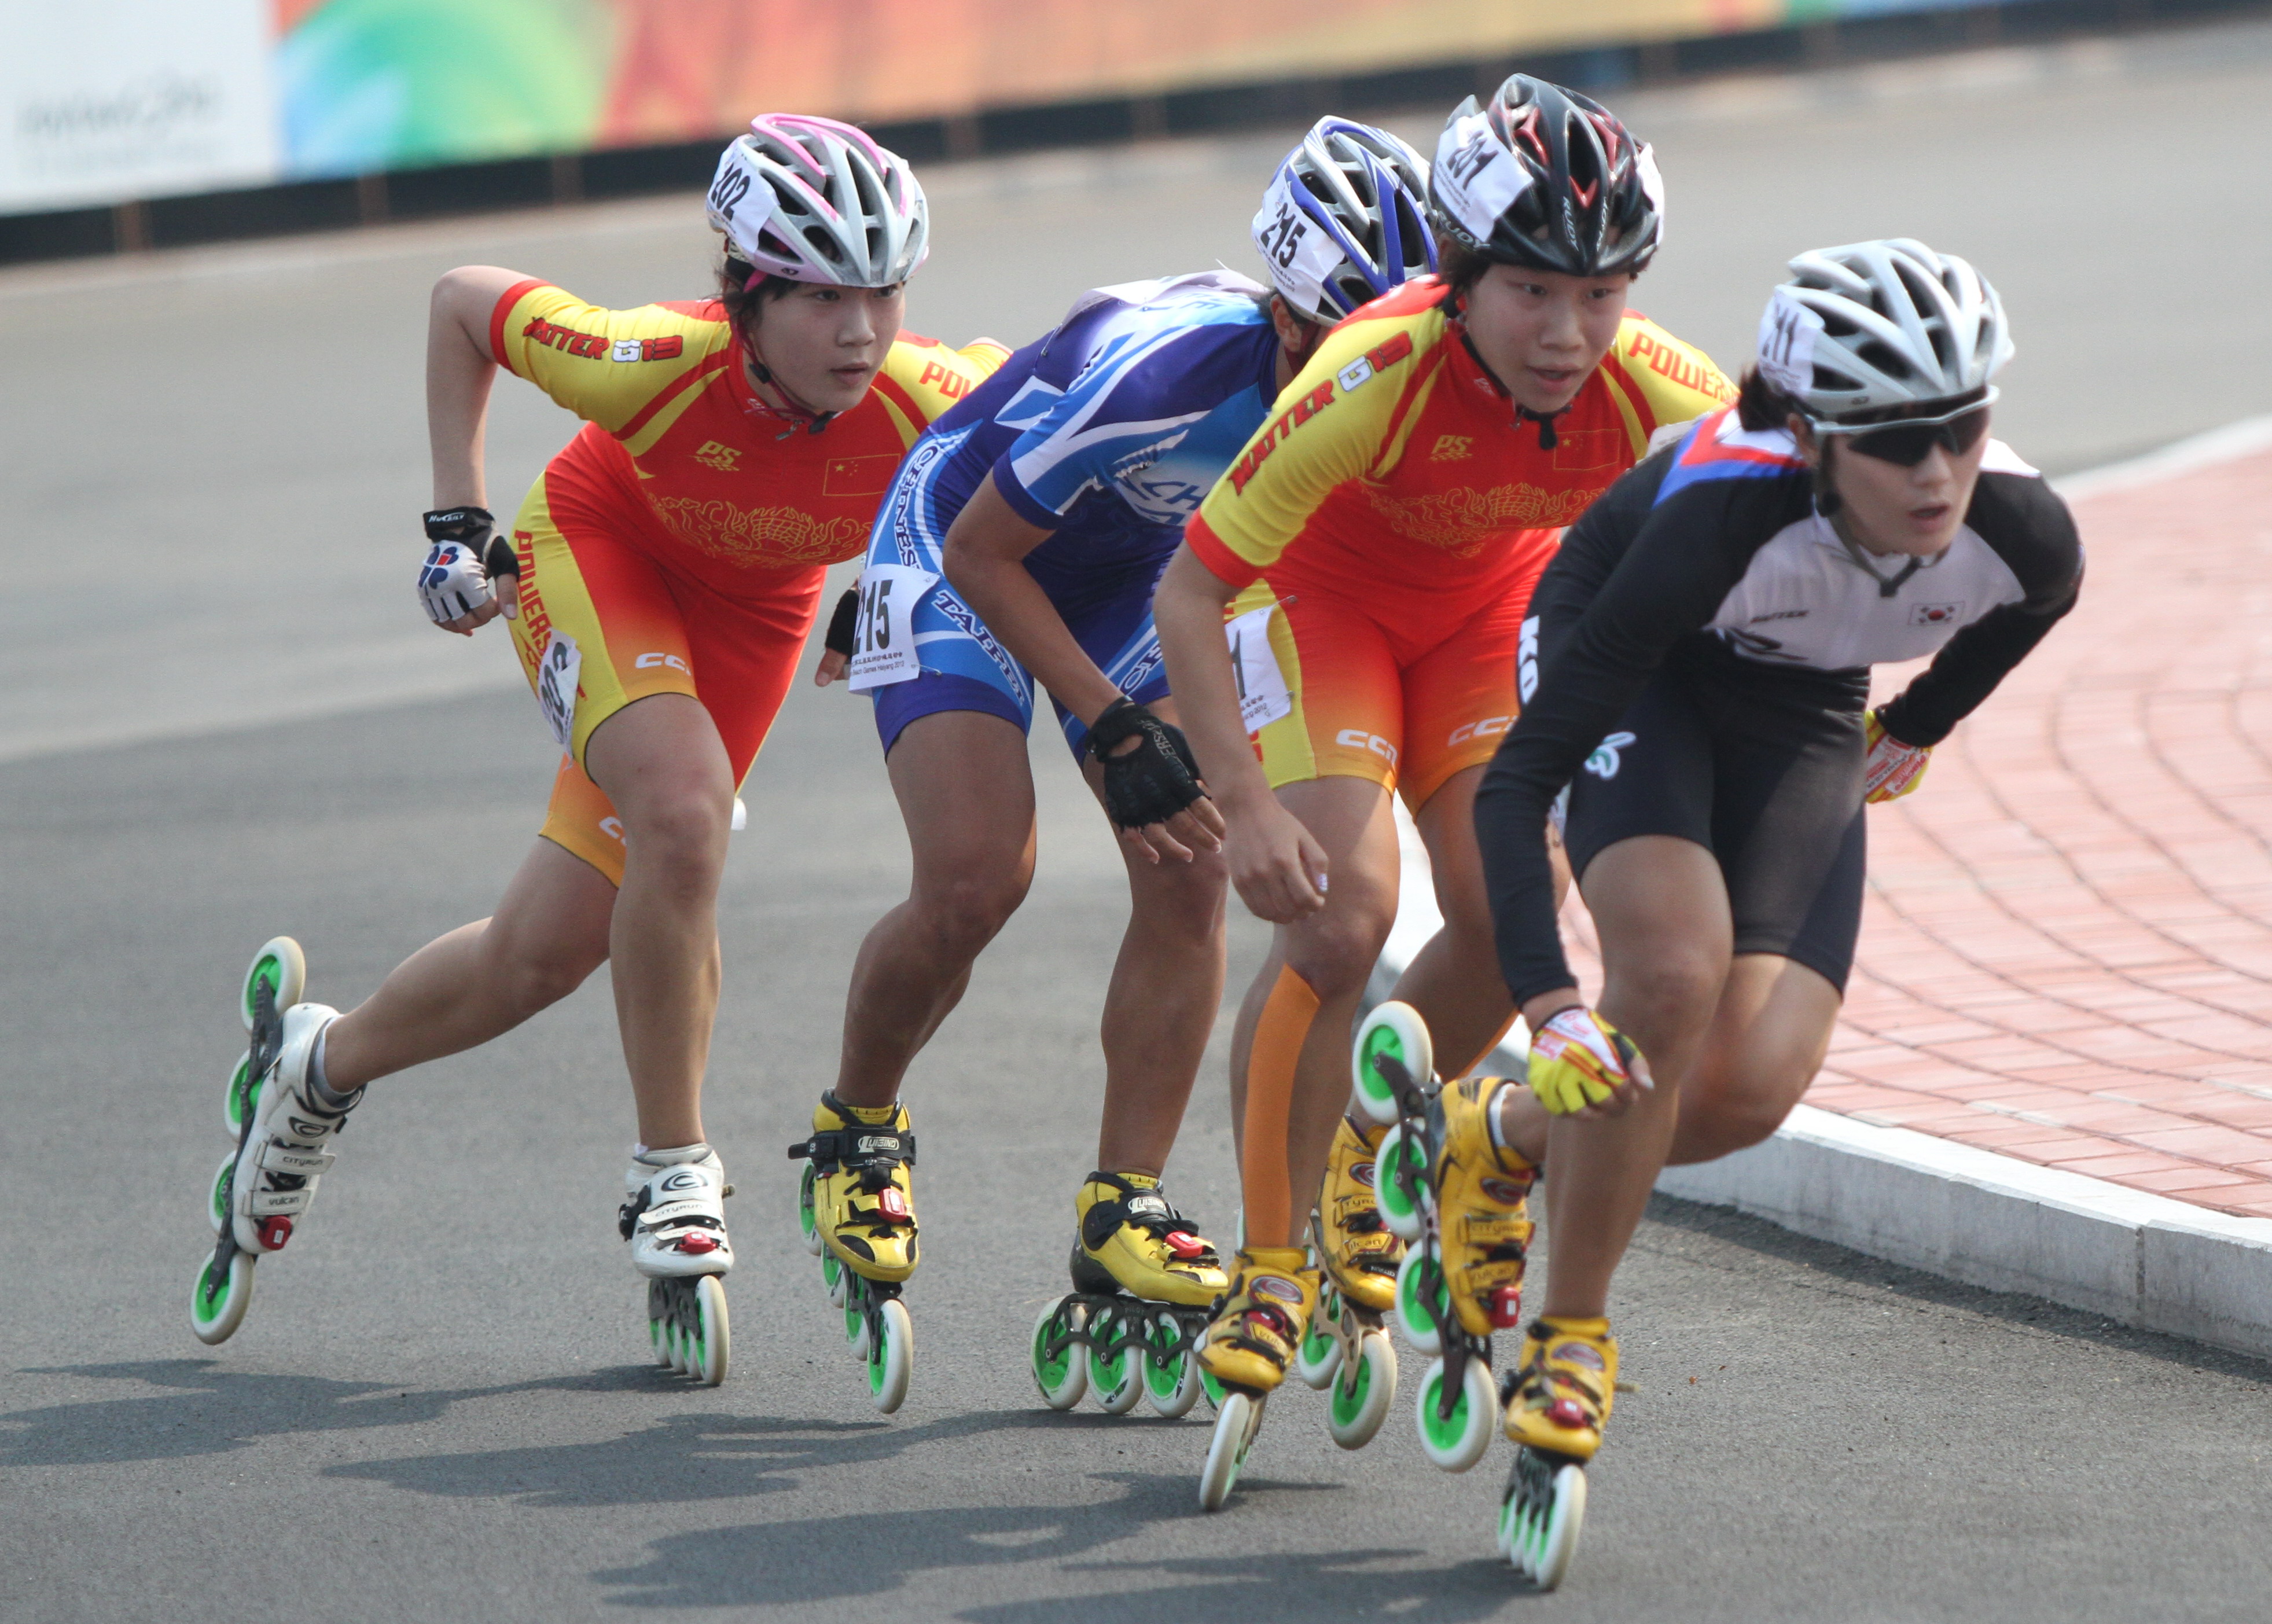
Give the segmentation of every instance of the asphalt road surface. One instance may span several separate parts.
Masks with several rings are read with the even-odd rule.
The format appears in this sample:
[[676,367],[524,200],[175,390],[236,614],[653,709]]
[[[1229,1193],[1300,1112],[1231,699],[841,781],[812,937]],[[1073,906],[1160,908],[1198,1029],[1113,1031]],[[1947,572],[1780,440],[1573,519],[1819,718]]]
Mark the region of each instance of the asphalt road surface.
[[[1627,1376],[1576,1569],[1555,1597],[1524,1595],[1489,1546],[1504,1447],[1464,1478],[1438,1475],[1414,1446],[1408,1395],[1369,1449],[1342,1455],[1306,1390],[1277,1400],[1230,1510],[1193,1509],[1207,1422],[1043,1411],[1025,1371],[1025,1333],[1061,1278],[1072,1186],[1093,1153],[1097,1008],[1124,908],[1117,859],[1057,746],[1036,748],[1045,835],[1035,890],[909,1083],[923,1145],[915,1391],[896,1418],[876,1418],[794,1231],[792,1140],[832,1068],[845,973],[861,933],[903,891],[905,849],[861,701],[800,688],[751,777],[723,905],[728,982],[707,1115],[736,1181],[735,1373],[708,1391],[655,1373],[612,1210],[630,1120],[603,981],[491,1048],[375,1087],[303,1235],[267,1265],[246,1328],[209,1352],[186,1329],[244,959],[278,930],[308,945],[313,997],[347,1005],[430,934],[485,911],[534,831],[553,754],[500,636],[461,643],[425,629],[409,591],[424,484],[417,372],[426,285],[452,263],[498,261],[617,303],[699,291],[706,240],[691,198],[0,275],[7,490],[0,760],[0,1171],[16,1215],[0,1335],[0,1620],[567,1620],[589,1618],[1114,1619],[2261,1620],[2272,1575],[2263,1530],[2272,1368],[2028,1301],[1953,1286],[1702,1209],[1661,1203],[1620,1280]],[[2021,338],[2002,429],[2027,455],[2067,470],[2264,409],[2266,218],[2240,196],[2272,138],[2272,30],[2248,29],[1622,98],[1665,157],[1673,236],[1638,302],[1733,367],[1782,257],[1806,244],[1906,231],[1974,257],[2004,288]],[[1084,284],[1250,258],[1243,233],[1279,136],[937,169],[938,243],[912,320],[940,336],[1030,336]],[[1235,1191],[1216,1052],[1171,1177],[1179,1201],[1227,1242]],[[494,505],[508,505],[572,425],[507,379],[490,444]],[[1240,919],[1234,985],[1262,945]]]

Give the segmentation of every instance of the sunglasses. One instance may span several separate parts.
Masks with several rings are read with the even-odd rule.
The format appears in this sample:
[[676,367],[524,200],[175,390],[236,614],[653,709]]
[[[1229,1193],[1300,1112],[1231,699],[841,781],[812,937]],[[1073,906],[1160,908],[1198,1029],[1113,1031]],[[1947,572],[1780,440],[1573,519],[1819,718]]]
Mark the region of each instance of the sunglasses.
[[1883,426],[1849,429],[1826,424],[1816,425],[1818,433],[1839,433],[1854,452],[1902,467],[1915,467],[1923,461],[1936,445],[1945,446],[1953,457],[1969,452],[1986,436],[1990,420],[1989,407],[1984,401],[1941,418],[1899,422]]

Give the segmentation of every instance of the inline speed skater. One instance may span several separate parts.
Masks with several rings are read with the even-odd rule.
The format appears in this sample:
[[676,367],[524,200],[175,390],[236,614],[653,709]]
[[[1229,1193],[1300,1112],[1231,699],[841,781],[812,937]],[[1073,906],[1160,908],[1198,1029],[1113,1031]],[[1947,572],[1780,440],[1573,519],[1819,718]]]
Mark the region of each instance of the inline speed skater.
[[[1252,228],[1274,288],[1219,271],[1095,289],[930,430],[905,462],[877,520],[863,579],[851,686],[869,693],[914,857],[910,894],[869,932],[851,979],[838,1079],[815,1113],[809,1235],[843,1292],[896,1291],[920,1259],[899,1096],[907,1067],[960,998],[975,960],[1024,899],[1037,838],[1027,742],[1037,682],[1047,690],[1067,744],[1120,836],[1132,906],[1102,1015],[1105,1095],[1095,1169],[1073,1193],[1072,1293],[1043,1313],[1030,1351],[1045,1400],[1063,1408],[1091,1390],[1108,1411],[1125,1411],[1148,1388],[1155,1406],[1179,1414],[1200,1391],[1189,1343],[1226,1283],[1215,1250],[1159,1187],[1222,993],[1224,916],[1220,819],[1205,797],[1179,730],[1149,613],[1153,588],[1189,517],[1336,319],[1433,264],[1421,161],[1401,141],[1366,125],[1327,117],[1279,166]],[[870,1140],[892,1143],[856,1164],[837,1148]]]
[[[1202,1356],[1214,1375],[1256,1399],[1276,1387],[1307,1331],[1317,1283],[1302,1282],[1304,1223],[1315,1204],[1330,1291],[1378,1311],[1396,1253],[1377,1227],[1364,1183],[1380,1130],[1349,1123],[1350,1021],[1396,912],[1400,854],[1389,797],[1401,793],[1428,847],[1446,926],[1406,969],[1395,995],[1421,1010],[1454,1075],[1490,1049],[1514,1015],[1506,988],[1491,971],[1490,920],[1469,813],[1476,785],[1518,708],[1514,674],[1524,608],[1560,532],[1642,455],[1657,428],[1696,417],[1734,394],[1711,361],[1625,307],[1628,289],[1658,244],[1663,204],[1654,158],[1610,112],[1583,96],[1516,74],[1482,107],[1470,99],[1447,119],[1431,175],[1442,271],[1371,303],[1337,327],[1202,505],[1159,587],[1155,615],[1193,746],[1227,827],[1224,855],[1243,901],[1280,928],[1242,1009],[1234,1050],[1248,1249]],[[1508,1161],[1474,1220],[1497,1254],[1457,1307],[1478,1338],[1514,1316],[1525,1168]],[[1460,1403],[1470,1387],[1452,1348],[1422,1383],[1422,1434],[1466,1437],[1488,1420]],[[1218,1505],[1236,1469],[1236,1441],[1220,1432],[1201,1500]]]
[[[1768,303],[1741,396],[1627,475],[1573,530],[1537,590],[1537,687],[1491,767],[1476,809],[1504,977],[1533,1031],[1528,1089],[1501,1084],[1474,1102],[1466,1140],[1547,1159],[1554,1247],[1544,1311],[1529,1327],[1506,1431],[1521,1447],[1500,1528],[1513,1558],[1551,1585],[1568,1561],[1582,1500],[1582,1465],[1599,1448],[1618,1371],[1607,1291],[1662,1166],[1715,1158],[1772,1134],[1813,1078],[1826,1053],[1856,946],[1865,868],[1865,806],[1914,790],[1932,747],[1979,704],[2076,602],[2082,559],[2070,513],[2037,474],[1989,433],[1994,376],[2013,350],[1998,296],[1966,261],[1896,239],[1802,253]],[[1543,826],[1566,789],[1565,846],[1599,935],[1606,981],[1597,1008],[1587,1008],[1560,950]],[[1886,706],[1866,709],[1871,666],[1932,655],[1931,665]]]
[[[734,1261],[721,1206],[729,1188],[699,1106],[720,980],[714,904],[738,788],[792,678],[829,564],[856,553],[893,466],[924,425],[981,381],[998,351],[973,359],[900,331],[906,281],[926,253],[926,204],[908,166],[848,124],[768,114],[723,152],[706,207],[725,243],[716,297],[614,311],[510,269],[461,266],[436,284],[427,357],[435,499],[416,591],[437,627],[467,636],[501,613],[563,756],[542,830],[493,916],[444,935],[398,967],[368,1001],[345,1014],[300,1001],[305,973],[297,947],[280,938],[256,962],[242,1000],[253,1048],[230,1089],[228,1120],[239,1148],[217,1180],[213,1206],[221,1243],[198,1281],[192,1328],[207,1343],[225,1339],[243,1319],[255,1260],[286,1245],[332,1160],[332,1137],[374,1079],[490,1041],[562,998],[609,962],[639,1125],[619,1220],[636,1270],[649,1280],[649,1325],[659,1355],[710,1382],[723,1378],[728,1336],[721,1280]],[[528,493],[507,535],[494,532],[481,457],[487,400],[499,366],[529,380],[586,422]]]

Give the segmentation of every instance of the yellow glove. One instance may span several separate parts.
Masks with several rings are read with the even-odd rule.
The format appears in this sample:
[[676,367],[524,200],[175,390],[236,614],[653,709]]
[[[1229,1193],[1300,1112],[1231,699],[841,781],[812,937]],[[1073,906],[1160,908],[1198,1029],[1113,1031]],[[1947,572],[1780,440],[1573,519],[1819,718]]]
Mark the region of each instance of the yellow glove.
[[1887,733],[1880,722],[1878,710],[1865,713],[1865,803],[1873,805],[1897,798],[1910,792],[1921,782],[1929,765],[1932,746],[1909,745]]
[[1572,1006],[1555,1014],[1532,1036],[1528,1064],[1528,1086],[1551,1114],[1567,1114],[1609,1098],[1616,1089],[1631,1084],[1649,1087],[1637,1047],[1606,1019],[1581,1006]]

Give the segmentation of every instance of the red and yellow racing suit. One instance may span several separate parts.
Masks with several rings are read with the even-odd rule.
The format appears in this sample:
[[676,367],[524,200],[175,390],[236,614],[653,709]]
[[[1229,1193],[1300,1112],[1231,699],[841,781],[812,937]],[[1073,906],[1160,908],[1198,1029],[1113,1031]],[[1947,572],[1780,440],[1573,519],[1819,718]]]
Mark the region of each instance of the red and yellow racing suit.
[[1734,388],[1707,356],[1629,311],[1608,355],[1547,431],[1536,419],[1518,419],[1510,399],[1469,349],[1444,287],[1431,276],[1367,304],[1331,333],[1186,528],[1186,543],[1216,577],[1244,588],[1229,609],[1246,716],[1272,787],[1331,775],[1356,775],[1401,791],[1416,811],[1458,771],[1486,763],[1518,711],[1514,668],[1530,593],[1566,527],[1643,454],[1655,429],[1696,417],[1734,399]]
[[779,711],[817,610],[827,565],[857,556],[900,459],[924,427],[998,366],[1005,352],[988,345],[962,354],[921,337],[901,334],[866,397],[816,435],[763,408],[746,378],[736,338],[719,302],[663,303],[619,311],[590,305],[557,287],[532,279],[501,296],[489,324],[492,357],[587,421],[529,491],[512,527],[521,570],[514,643],[541,700],[540,667],[555,652],[549,716],[567,747],[542,833],[621,883],[624,853],[621,821],[581,765],[591,731],[633,700],[667,692],[699,698],[717,725],[738,785]]

